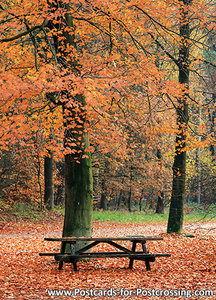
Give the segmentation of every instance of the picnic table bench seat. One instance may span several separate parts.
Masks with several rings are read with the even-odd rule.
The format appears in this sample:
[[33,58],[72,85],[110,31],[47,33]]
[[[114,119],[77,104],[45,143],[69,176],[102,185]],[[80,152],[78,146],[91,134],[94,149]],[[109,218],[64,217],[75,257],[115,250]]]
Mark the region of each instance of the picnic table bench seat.
[[[54,256],[56,261],[59,261],[59,269],[62,269],[63,262],[68,262],[72,263],[75,271],[77,271],[77,262],[82,259],[99,258],[121,258],[126,257],[130,260],[129,264],[129,268],[132,269],[134,260],[145,261],[147,271],[150,270],[150,262],[154,262],[156,257],[169,257],[172,255],[165,253],[158,253],[154,254],[147,251],[146,246],[146,241],[159,241],[164,239],[160,237],[129,236],[125,237],[87,237],[73,237],[51,238],[45,238],[46,241],[58,241],[62,243],[61,252],[59,253],[55,252],[51,253],[39,253],[40,256]],[[119,251],[93,252],[86,252],[94,247],[101,243],[106,243],[113,246]],[[80,241],[90,243],[80,249],[75,251],[75,244]],[[132,242],[132,249],[127,248],[118,243],[121,241],[128,241]],[[136,251],[136,246],[139,242],[142,246],[142,251]],[[65,252],[66,246],[68,243],[71,248],[71,252]]]

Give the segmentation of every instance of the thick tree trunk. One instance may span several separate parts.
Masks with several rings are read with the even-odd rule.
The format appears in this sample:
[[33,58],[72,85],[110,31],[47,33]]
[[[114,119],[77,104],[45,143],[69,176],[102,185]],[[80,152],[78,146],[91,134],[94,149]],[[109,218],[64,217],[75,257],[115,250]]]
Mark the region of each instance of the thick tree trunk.
[[[87,150],[89,146],[88,134],[86,133],[84,128],[85,120],[85,100],[83,95],[77,95],[75,99],[75,106],[80,105],[79,117],[80,121],[76,121],[78,126],[72,129],[70,122],[65,122],[65,149],[70,148],[71,143],[77,144],[72,149],[71,153],[65,155],[65,213],[63,233],[63,237],[77,236],[75,237],[86,236],[91,236],[92,232],[92,222],[93,200],[93,179],[92,172],[91,155]],[[73,108],[70,113],[72,120],[75,119]],[[83,242],[76,245],[76,250],[83,246]]]
[[[74,155],[70,154],[65,156],[65,213],[63,233],[63,237],[78,236],[76,237],[85,236],[91,236],[92,232],[92,209],[93,189],[92,170],[91,161],[90,157],[81,159],[79,164],[74,159]],[[86,138],[86,144],[87,142],[87,136]]]
[[52,210],[54,207],[54,197],[53,178],[53,155],[52,151],[48,151],[48,156],[45,157],[44,162],[44,178],[45,182],[44,195],[44,203],[47,208]]
[[[76,95],[74,83],[67,79],[68,75],[72,73],[76,76],[80,77],[81,66],[77,60],[76,54],[72,57],[69,56],[77,50],[73,18],[70,13],[70,5],[59,1],[49,3],[53,12],[58,11],[56,20],[48,22],[50,29],[54,29],[53,42],[57,56],[58,63],[63,72],[63,80],[65,76],[65,87],[61,92],[62,100],[61,104],[63,108],[65,133],[64,147],[65,149],[65,214],[63,232],[63,237],[79,236],[91,236],[92,232],[93,191],[93,180],[92,173],[91,156],[87,149],[89,146],[89,141],[85,126],[86,121],[85,100],[84,95],[79,92],[79,87]],[[75,244],[78,250],[83,244]],[[61,15],[61,8],[66,13]]]
[[181,7],[180,34],[181,41],[180,42],[179,59],[178,63],[179,69],[179,82],[184,85],[185,89],[184,95],[180,98],[178,102],[178,106],[176,110],[177,114],[177,123],[178,129],[176,137],[174,164],[173,165],[173,180],[171,200],[168,223],[167,230],[168,233],[175,232],[181,232],[183,223],[184,198],[185,192],[186,168],[186,152],[185,148],[186,144],[186,133],[188,121],[188,106],[187,102],[189,83],[189,38],[190,34],[188,14],[188,10],[191,0],[180,0]]

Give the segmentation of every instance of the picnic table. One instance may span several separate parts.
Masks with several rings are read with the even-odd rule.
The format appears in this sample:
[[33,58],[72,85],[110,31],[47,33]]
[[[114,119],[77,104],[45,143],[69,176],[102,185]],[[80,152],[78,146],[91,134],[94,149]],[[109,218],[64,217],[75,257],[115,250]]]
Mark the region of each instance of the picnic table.
[[[45,241],[58,241],[62,243],[60,253],[39,253],[40,256],[54,256],[56,261],[59,261],[59,270],[62,269],[63,262],[69,262],[73,264],[74,271],[77,271],[77,262],[82,259],[91,258],[116,258],[129,257],[129,268],[132,269],[134,260],[138,260],[145,261],[147,271],[150,270],[150,262],[154,262],[156,257],[169,257],[172,255],[165,253],[167,254],[159,253],[153,254],[148,252],[146,246],[146,241],[159,241],[164,239],[160,237],[131,236],[127,236],[125,237],[73,237],[51,238],[45,238]],[[93,251],[89,252],[85,252],[102,243],[106,243],[114,247],[116,251],[112,252],[97,252]],[[87,245],[78,250],[77,251],[75,246],[77,242],[84,242],[88,243]],[[128,241],[132,244],[130,249],[120,243],[125,242]],[[136,251],[137,244],[142,244],[142,251]],[[69,244],[71,251],[69,252],[65,252],[67,243]]]

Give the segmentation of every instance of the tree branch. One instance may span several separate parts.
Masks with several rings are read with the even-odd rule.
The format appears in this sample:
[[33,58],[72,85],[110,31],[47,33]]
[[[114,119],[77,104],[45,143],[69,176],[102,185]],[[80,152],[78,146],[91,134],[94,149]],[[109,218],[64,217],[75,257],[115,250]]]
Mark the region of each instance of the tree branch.
[[43,20],[45,21],[41,24],[43,25],[37,25],[33,27],[28,30],[17,35],[9,38],[1,39],[0,40],[1,43],[13,41],[18,39],[23,36],[25,36],[34,31],[37,29],[41,29],[39,30],[43,29],[46,24],[46,20]]

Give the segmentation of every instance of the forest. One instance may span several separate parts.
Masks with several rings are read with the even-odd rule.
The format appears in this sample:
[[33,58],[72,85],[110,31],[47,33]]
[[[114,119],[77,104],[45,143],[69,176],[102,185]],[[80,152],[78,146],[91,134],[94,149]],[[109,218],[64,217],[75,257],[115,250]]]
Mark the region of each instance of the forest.
[[[110,299],[108,292],[117,299],[146,298],[159,290],[162,299],[175,295],[177,299],[214,299],[215,290],[216,174],[216,38],[215,1],[209,0],[93,0],[0,0],[0,223],[1,251],[0,298],[5,299],[66,299],[70,296],[92,299]],[[77,261],[67,259],[80,252],[81,242],[73,244],[69,253],[65,253],[66,245],[65,240],[74,238],[78,241],[101,238],[108,239],[108,246],[92,242],[104,254],[113,255],[112,247],[119,238],[124,243],[116,248],[127,252],[115,254],[120,257],[111,261],[107,257],[100,260],[91,259],[78,261],[78,272],[65,262],[72,262],[75,269]],[[143,241],[136,254],[136,242],[142,235]],[[126,244],[134,236],[132,251]],[[47,252],[49,257],[38,257],[42,251]],[[58,271],[52,255],[60,262]],[[149,236],[155,236],[147,241],[148,252],[144,240]],[[51,237],[52,243],[47,242],[46,237]],[[153,262],[152,269],[148,268],[149,262]],[[56,254],[50,253],[58,249],[60,253]],[[82,249],[90,250],[89,244]],[[130,268],[135,258],[134,269]]]
[[158,213],[163,213],[165,208],[170,207],[168,231],[175,232],[181,231],[185,203],[196,203],[214,207],[216,198],[215,129],[216,107],[215,92],[215,1],[144,1],[83,1],[20,1],[12,2],[2,1],[0,7],[1,20],[0,51],[1,64],[0,137],[0,193],[1,201],[8,203],[33,203],[42,208],[52,209],[56,205],[65,205],[66,219],[74,218],[72,211],[77,210],[77,202],[81,203],[79,210],[89,210],[86,222],[91,224],[91,209],[125,209],[129,211],[153,209]]

